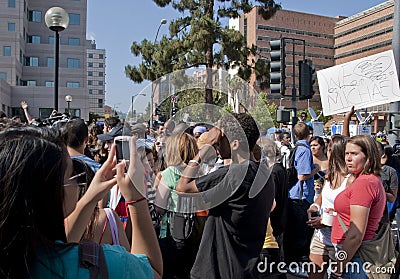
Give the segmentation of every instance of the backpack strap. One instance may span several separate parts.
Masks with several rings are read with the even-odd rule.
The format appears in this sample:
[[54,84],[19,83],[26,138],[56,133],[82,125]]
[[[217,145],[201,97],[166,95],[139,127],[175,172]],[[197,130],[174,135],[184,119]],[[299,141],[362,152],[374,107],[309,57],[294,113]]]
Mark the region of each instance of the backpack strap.
[[108,273],[107,266],[104,253],[102,246],[94,242],[87,239],[84,239],[80,241],[78,249],[79,259],[79,266],[88,269],[90,274],[90,279],[95,279],[99,278],[99,274],[101,279],[108,279]]

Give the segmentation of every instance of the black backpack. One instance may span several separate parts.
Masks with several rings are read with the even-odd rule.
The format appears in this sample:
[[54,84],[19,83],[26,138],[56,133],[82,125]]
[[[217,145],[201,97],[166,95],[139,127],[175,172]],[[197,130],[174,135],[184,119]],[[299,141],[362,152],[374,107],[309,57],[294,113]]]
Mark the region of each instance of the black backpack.
[[294,146],[296,147],[290,151],[289,160],[287,171],[288,175],[288,183],[289,189],[291,188],[297,183],[298,179],[298,174],[296,169],[294,165],[295,157],[295,153],[299,145],[300,146],[308,147],[304,144],[298,143]]

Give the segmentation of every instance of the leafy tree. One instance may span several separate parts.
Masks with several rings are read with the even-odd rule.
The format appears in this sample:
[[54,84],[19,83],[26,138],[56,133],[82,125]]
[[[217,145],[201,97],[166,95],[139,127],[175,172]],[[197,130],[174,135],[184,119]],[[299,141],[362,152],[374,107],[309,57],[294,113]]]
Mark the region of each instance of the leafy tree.
[[91,123],[93,121],[98,121],[96,120],[102,118],[102,116],[101,116],[98,114],[97,114],[90,112],[89,115],[89,122]]
[[[248,81],[253,70],[264,88],[268,85],[267,66],[265,61],[261,59],[249,61],[249,57],[254,57],[258,51],[255,46],[248,47],[242,34],[238,31],[223,26],[220,20],[230,18],[238,18],[240,13],[248,13],[253,7],[249,0],[153,0],[158,6],[163,7],[170,5],[183,15],[171,22],[169,27],[170,39],[165,36],[158,42],[153,43],[146,38],[140,43],[134,42],[130,48],[133,55],[142,57],[142,61],[138,66],[127,65],[124,72],[132,81],[139,83],[145,80],[153,81],[162,76],[173,71],[205,66],[207,73],[206,78],[205,103],[215,104],[212,91],[212,76],[211,72],[213,68],[222,68],[226,70],[233,67],[237,67],[239,76]],[[256,0],[260,4],[259,13],[265,19],[270,19],[281,6],[272,0]]]
[[[174,106],[179,110],[180,114],[188,113],[193,122],[201,122],[207,119],[209,120],[206,114],[206,109],[207,105],[204,105],[204,91],[199,88],[190,88],[179,91],[174,95],[178,98],[178,102]],[[227,95],[216,90],[213,90],[213,95],[214,105],[223,108],[227,105]],[[172,109],[173,106],[171,102],[171,98],[167,98],[159,104],[160,108],[162,114],[167,116],[167,118],[170,118]],[[221,115],[218,111],[214,111],[215,115],[214,114],[212,118],[218,119]]]
[[258,98],[254,107],[250,108],[249,112],[259,125],[260,131],[263,134],[265,134],[268,128],[275,127],[277,127],[276,116],[277,105],[273,103],[268,101],[266,93],[261,92],[258,96]]

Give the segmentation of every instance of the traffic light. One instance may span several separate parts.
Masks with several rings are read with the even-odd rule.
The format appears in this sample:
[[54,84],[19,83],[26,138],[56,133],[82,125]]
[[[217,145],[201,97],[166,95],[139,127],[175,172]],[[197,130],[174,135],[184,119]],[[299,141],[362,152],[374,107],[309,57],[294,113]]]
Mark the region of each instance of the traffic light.
[[312,64],[312,60],[305,60],[303,61],[299,61],[299,99],[302,100],[307,99],[311,99],[313,96],[315,92],[313,88],[313,86],[316,80],[315,73],[315,68]]
[[177,113],[179,109],[177,107],[173,107],[172,110],[172,116],[173,116]]
[[290,110],[278,109],[276,112],[276,118],[278,123],[286,123],[290,122]]
[[157,107],[156,105],[155,111],[155,115],[161,115],[161,109],[159,104]]
[[279,93],[284,96],[286,87],[285,84],[285,77],[286,79],[285,70],[286,65],[285,62],[285,41],[282,37],[280,40],[276,40],[270,41],[270,89],[271,93]]

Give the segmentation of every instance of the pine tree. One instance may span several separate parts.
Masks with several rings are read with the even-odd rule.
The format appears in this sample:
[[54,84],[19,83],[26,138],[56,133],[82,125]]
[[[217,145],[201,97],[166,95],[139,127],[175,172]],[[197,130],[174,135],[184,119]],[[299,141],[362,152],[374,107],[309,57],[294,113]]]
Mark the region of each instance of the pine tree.
[[[162,76],[177,70],[181,70],[205,66],[207,73],[207,77],[204,103],[214,104],[212,85],[212,69],[219,68],[226,70],[235,67],[239,69],[238,75],[245,80],[249,80],[251,73],[254,71],[263,88],[268,87],[268,72],[266,63],[263,59],[249,61],[249,57],[254,57],[258,51],[255,46],[248,47],[244,36],[238,31],[223,26],[221,20],[239,17],[239,13],[248,13],[254,6],[247,0],[153,0],[158,6],[163,7],[170,5],[183,15],[171,22],[169,28],[169,39],[166,35],[158,42],[153,43],[145,38],[141,43],[134,42],[130,48],[133,55],[142,57],[142,61],[138,66],[126,65],[125,70],[126,75],[134,82],[140,83],[144,80],[154,81]],[[265,19],[270,19],[281,6],[272,0],[256,0],[260,5],[259,13]]]

